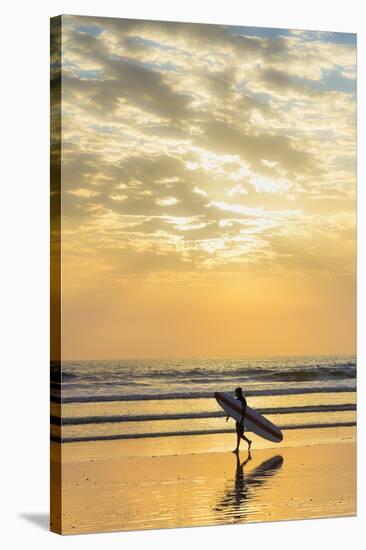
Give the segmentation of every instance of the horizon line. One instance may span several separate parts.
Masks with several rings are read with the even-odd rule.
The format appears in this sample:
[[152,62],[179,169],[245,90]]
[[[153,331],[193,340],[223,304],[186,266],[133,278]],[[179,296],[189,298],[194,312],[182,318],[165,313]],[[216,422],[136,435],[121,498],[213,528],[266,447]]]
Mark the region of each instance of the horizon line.
[[152,357],[128,357],[96,358],[84,358],[50,359],[50,363],[59,361],[61,362],[86,361],[84,362],[93,361],[163,361],[202,360],[206,359],[217,360],[249,360],[294,358],[297,357],[341,357],[352,356],[357,359],[357,350],[356,352],[336,353],[313,353],[303,354],[265,355],[235,356],[192,356]]

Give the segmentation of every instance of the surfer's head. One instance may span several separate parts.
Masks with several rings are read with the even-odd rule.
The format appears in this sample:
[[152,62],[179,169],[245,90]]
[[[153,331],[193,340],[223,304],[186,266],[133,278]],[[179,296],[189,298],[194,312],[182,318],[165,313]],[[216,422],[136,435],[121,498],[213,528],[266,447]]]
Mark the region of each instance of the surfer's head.
[[237,387],[235,390],[235,393],[237,397],[242,397],[243,395],[242,389],[241,387]]

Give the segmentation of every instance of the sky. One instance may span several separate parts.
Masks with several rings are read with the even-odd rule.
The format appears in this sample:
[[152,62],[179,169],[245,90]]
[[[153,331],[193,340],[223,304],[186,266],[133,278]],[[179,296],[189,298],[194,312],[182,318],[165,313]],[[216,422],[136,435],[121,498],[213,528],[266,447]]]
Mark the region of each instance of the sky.
[[179,357],[253,357],[279,355],[355,353],[356,38],[353,34],[63,16],[62,24],[62,359],[162,358]]

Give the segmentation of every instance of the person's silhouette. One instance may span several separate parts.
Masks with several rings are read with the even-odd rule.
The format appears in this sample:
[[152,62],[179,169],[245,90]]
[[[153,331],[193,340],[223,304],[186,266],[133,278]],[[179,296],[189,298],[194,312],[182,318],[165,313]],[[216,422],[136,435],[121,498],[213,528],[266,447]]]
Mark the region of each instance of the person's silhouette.
[[[235,393],[238,400],[242,403],[243,407],[242,416],[240,420],[236,422],[237,443],[236,447],[233,451],[234,453],[238,453],[241,439],[245,440],[248,445],[248,452],[251,447],[252,441],[247,438],[244,434],[244,424],[247,402],[243,394],[242,387],[235,388]],[[228,422],[229,415],[226,419]]]

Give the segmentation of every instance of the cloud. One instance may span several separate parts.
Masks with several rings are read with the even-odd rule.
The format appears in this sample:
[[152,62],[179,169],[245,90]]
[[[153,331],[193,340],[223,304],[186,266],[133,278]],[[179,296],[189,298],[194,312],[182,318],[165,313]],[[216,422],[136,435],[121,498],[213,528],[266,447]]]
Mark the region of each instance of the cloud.
[[204,126],[204,136],[200,137],[196,139],[197,144],[210,150],[216,151],[220,153],[226,153],[237,154],[245,161],[249,162],[251,166],[259,170],[262,168],[262,160],[266,159],[271,162],[275,162],[279,164],[285,173],[291,174],[306,173],[308,172],[317,173],[316,159],[306,151],[296,148],[289,137],[283,135],[264,133],[265,132],[257,133],[243,132],[236,128],[222,121],[207,121]]
[[[311,271],[329,261],[330,271],[345,272],[340,251],[352,249],[352,222],[354,214],[355,151],[355,99],[344,83],[355,76],[355,48],[349,43],[339,43],[330,36],[290,33],[284,36],[248,35],[238,27],[202,25],[65,16],[63,20],[64,61],[62,79],[63,136],[62,159],[64,250],[73,266],[84,272],[91,257],[99,276],[117,280],[123,275],[188,271],[194,273],[250,269],[255,265],[274,273],[289,269]],[[334,237],[331,242],[324,237],[330,227]],[[332,226],[331,221],[341,216],[344,222]],[[348,266],[353,266],[352,254],[347,252]]]

